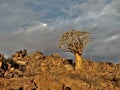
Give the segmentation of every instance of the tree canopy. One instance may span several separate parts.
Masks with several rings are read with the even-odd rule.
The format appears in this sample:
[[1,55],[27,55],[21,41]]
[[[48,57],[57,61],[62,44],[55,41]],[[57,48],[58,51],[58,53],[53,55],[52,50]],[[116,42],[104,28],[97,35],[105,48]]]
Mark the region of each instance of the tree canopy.
[[85,47],[87,43],[90,39],[90,33],[88,32],[82,31],[78,31],[74,29],[73,30],[66,32],[63,34],[59,42],[59,47],[63,49],[65,51],[71,52],[74,53],[82,54],[83,50]]

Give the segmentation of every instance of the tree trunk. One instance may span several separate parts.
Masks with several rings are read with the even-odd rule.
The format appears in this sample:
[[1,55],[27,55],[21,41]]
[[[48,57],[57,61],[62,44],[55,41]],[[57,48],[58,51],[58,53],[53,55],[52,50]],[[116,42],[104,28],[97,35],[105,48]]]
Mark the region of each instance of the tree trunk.
[[75,69],[77,70],[81,70],[82,66],[82,55],[81,55],[77,53],[75,53],[75,61],[76,59],[75,64]]

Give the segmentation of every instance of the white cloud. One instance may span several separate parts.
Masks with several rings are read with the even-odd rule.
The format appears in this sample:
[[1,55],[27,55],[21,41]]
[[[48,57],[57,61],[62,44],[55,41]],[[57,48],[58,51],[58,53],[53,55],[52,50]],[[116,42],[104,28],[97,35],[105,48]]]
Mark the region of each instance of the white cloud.
[[48,32],[53,31],[53,27],[52,26],[48,26],[46,23],[42,23],[38,22],[36,24],[31,26],[27,26],[23,28],[20,28],[16,31],[12,33],[16,34],[21,33],[25,33],[29,34],[34,32],[41,31],[41,33],[45,33]]
[[45,27],[47,27],[47,24],[45,23],[41,24]]
[[[47,28],[43,25],[45,24],[41,24],[41,23],[37,25],[32,27],[27,27],[26,30],[28,33],[34,32],[39,30],[43,31],[44,33],[43,29],[44,30]],[[42,29],[43,30],[41,30],[41,29]]]
[[120,38],[120,35],[116,35],[112,36],[102,41],[106,42],[110,42],[116,40]]

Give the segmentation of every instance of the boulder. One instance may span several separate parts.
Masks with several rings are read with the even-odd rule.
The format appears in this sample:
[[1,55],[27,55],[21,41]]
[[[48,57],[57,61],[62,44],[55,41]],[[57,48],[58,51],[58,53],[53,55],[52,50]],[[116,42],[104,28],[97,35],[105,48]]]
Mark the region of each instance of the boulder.
[[45,77],[36,76],[34,79],[34,83],[35,83],[38,90],[64,90],[64,86],[66,86],[62,83],[57,81],[51,80],[49,80],[49,75],[47,78]]

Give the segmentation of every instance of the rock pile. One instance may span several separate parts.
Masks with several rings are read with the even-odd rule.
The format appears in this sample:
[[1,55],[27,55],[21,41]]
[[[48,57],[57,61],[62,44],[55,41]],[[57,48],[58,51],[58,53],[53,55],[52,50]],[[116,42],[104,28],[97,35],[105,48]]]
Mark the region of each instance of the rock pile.
[[[52,73],[56,75],[58,75],[60,73],[62,74],[66,72],[66,71],[70,71],[74,70],[72,65],[67,59],[63,58],[57,53],[47,56],[49,55],[44,55],[41,51],[37,51],[32,53],[29,55],[27,54],[27,50],[25,49],[23,50],[17,51],[16,53],[9,58],[5,59],[3,54],[0,54],[0,77],[5,78],[6,78],[6,81],[4,81],[5,84],[0,83],[1,86],[2,84],[4,88],[5,87],[7,83],[8,82],[12,82],[14,83],[11,83],[15,85],[14,89],[11,84],[9,87],[5,88],[5,90],[10,90],[8,89],[17,90],[15,89],[24,90],[56,90],[64,90],[65,86],[62,82],[59,82],[52,78],[50,78],[54,76],[52,75],[47,76],[49,75],[40,76],[47,73]],[[15,82],[18,80],[19,82],[23,82],[23,84],[20,84],[22,83],[16,85]],[[28,77],[32,77],[32,81],[30,78],[30,80],[26,79]],[[21,80],[18,79],[13,80],[15,79],[13,78],[21,78]],[[3,88],[1,89],[0,87],[0,90],[3,90]],[[27,84],[28,82],[28,85],[25,85]],[[47,83],[47,88],[46,86]],[[26,84],[24,84],[25,82]],[[41,82],[43,83],[40,83]],[[29,86],[29,89],[28,88]]]
[[0,54],[0,90],[120,90],[120,64],[115,64],[107,62],[105,62],[97,63],[90,60],[83,60],[83,68],[79,71],[76,72],[74,69],[74,64],[72,60],[70,60],[63,58],[57,53],[56,53],[52,55],[45,55],[40,51],[32,52],[32,53],[28,55],[26,49],[18,51],[16,53],[9,58],[4,58],[4,54]]
[[[37,51],[32,53],[29,55],[27,54],[27,50],[25,49],[23,50],[17,51],[16,53],[9,58],[7,59],[5,59],[3,54],[0,54],[0,71],[1,69],[0,73],[1,77],[8,77],[6,78],[17,77],[28,76],[37,74],[45,72],[50,72],[54,73],[58,72],[59,69],[59,73],[64,73],[66,71],[71,71],[75,69],[73,67],[67,59],[63,58],[57,53],[54,54],[49,56],[48,55],[44,55],[41,51]],[[64,68],[64,72],[63,70]]]

